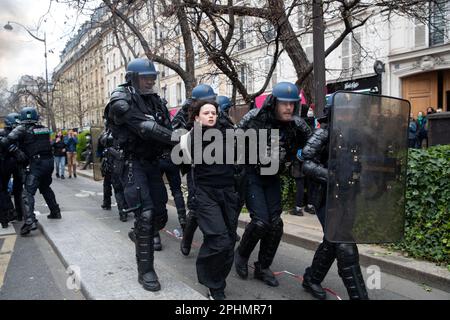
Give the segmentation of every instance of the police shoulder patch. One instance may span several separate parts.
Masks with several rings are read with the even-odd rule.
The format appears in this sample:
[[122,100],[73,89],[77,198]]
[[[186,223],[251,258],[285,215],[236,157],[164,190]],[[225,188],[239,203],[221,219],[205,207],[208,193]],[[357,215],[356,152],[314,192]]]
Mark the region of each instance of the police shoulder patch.
[[50,133],[48,128],[34,128],[33,131],[33,133],[37,135],[40,134],[48,134]]

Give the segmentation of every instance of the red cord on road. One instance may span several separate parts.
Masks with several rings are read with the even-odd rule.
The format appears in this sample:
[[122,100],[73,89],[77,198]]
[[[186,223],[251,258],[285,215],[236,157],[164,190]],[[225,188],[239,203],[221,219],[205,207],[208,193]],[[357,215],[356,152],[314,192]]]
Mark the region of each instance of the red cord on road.
[[[303,282],[303,277],[295,274],[286,270],[282,271],[276,271],[272,273],[276,276],[278,276],[284,273],[295,278],[296,279],[300,282]],[[340,296],[332,290],[328,288],[324,288],[325,291],[329,292],[329,293],[337,298],[337,300],[342,300]],[[162,230],[164,231],[173,237],[177,239],[181,240],[181,237],[178,237],[172,232],[163,228]],[[194,241],[193,240],[193,245],[197,248],[201,247],[200,246],[200,244]],[[254,267],[249,265],[247,266],[251,268],[252,269],[254,269]]]

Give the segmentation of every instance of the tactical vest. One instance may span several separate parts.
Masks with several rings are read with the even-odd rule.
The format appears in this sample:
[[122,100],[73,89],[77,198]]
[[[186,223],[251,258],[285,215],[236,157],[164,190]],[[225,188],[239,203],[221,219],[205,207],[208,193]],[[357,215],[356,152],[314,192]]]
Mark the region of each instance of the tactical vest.
[[38,155],[45,157],[52,157],[52,150],[50,142],[50,133],[49,129],[43,126],[39,125],[32,125],[34,126],[27,127],[25,136],[21,145],[21,147],[25,153],[29,158]]

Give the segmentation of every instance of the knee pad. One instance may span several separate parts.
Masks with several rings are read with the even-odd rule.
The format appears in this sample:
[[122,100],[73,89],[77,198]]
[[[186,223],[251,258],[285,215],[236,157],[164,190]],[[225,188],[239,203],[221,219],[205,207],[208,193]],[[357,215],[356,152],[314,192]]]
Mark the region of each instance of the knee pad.
[[336,249],[336,254],[338,262],[338,264],[344,266],[342,267],[353,265],[355,264],[359,264],[359,255],[358,250],[356,244],[350,243],[337,243],[336,245],[335,243]]
[[271,226],[272,230],[276,232],[277,233],[281,232],[282,234],[284,225],[282,218],[279,216],[275,216],[271,221]]
[[247,227],[247,228],[255,233],[258,237],[262,237],[270,228],[270,227],[267,223],[262,220],[258,219],[252,219],[250,223]]
[[140,215],[139,219],[141,223],[146,224],[146,225],[151,223],[153,219],[154,213],[152,210],[144,210]]
[[165,213],[159,215],[155,215],[154,220],[154,230],[157,231],[158,231],[164,228],[168,220],[168,216],[166,211]]

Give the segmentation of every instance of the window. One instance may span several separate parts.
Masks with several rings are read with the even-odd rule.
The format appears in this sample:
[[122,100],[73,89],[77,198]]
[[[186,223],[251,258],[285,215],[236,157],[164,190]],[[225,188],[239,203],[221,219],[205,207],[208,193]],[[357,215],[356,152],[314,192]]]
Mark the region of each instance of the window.
[[426,28],[425,24],[420,21],[420,19],[416,18],[414,20],[414,47],[417,48],[426,46]]
[[298,6],[297,19],[297,25],[298,29],[300,29],[304,28],[305,25],[304,12],[303,6],[299,5],[301,6]]
[[264,25],[264,29],[263,34],[265,41],[269,42],[270,41],[276,38],[276,32],[274,26],[270,23],[265,23]]
[[343,72],[342,70],[344,76],[349,76],[353,74],[361,73],[361,37],[360,33],[354,33],[346,37],[342,43],[342,66]]
[[361,56],[362,52],[361,43],[361,34],[359,33],[355,33],[353,34],[352,43],[352,62],[354,73],[359,74],[361,73]]
[[448,42],[448,33],[449,27],[448,22],[450,10],[450,3],[446,0],[437,0],[431,3],[430,18],[430,36],[429,34],[430,42],[430,46],[440,45]]
[[212,46],[217,47],[217,35],[215,31],[216,30],[212,30],[211,32],[210,30],[209,38],[209,42]]
[[113,70],[117,69],[116,68],[116,56],[117,55],[113,54]]
[[238,42],[238,50],[242,50],[246,48],[246,44],[244,36],[244,21],[243,19],[239,19],[238,22],[239,37]]
[[342,45],[342,68],[344,73],[348,73],[348,71],[350,67],[350,41],[348,37],[348,36],[343,40]]
[[181,90],[182,90],[180,81],[178,84],[177,82],[176,89],[176,99],[177,105],[180,105],[182,103],[182,99],[181,94],[182,94]]
[[198,66],[200,62],[200,59],[199,46],[198,42],[194,39],[193,43],[194,55],[194,62],[195,66]]
[[247,84],[247,71],[245,66],[241,66],[240,69],[240,74],[239,72],[240,80],[246,88]]
[[163,98],[167,100],[167,85],[165,85],[162,87],[163,93]]
[[185,51],[183,45],[180,44],[178,47],[179,61],[179,65],[184,69],[186,67],[185,64],[186,60],[185,59]]

